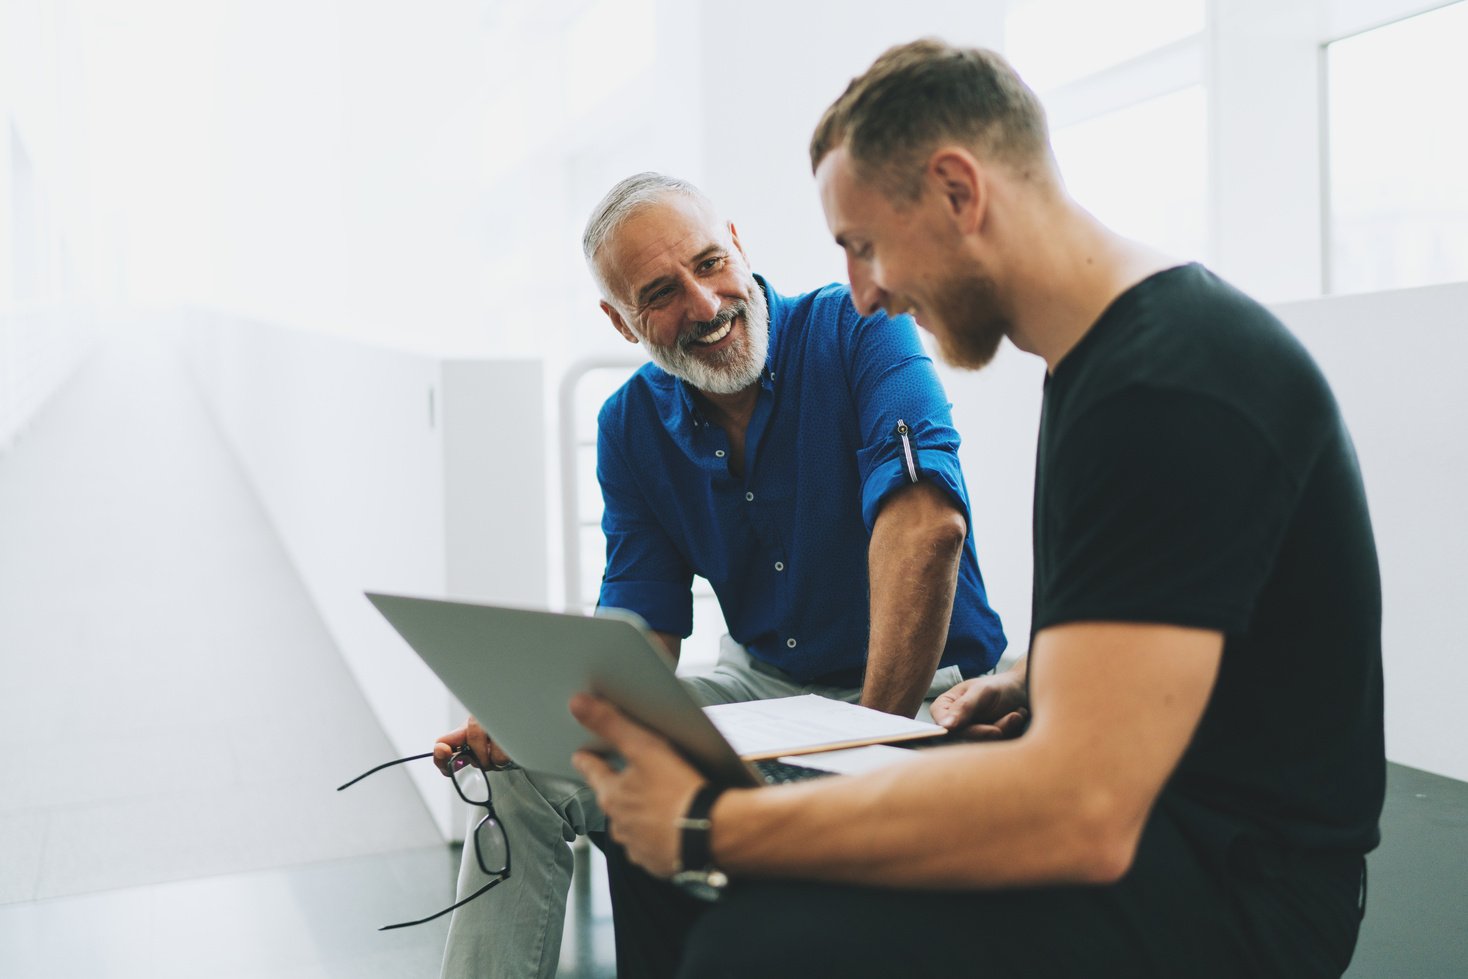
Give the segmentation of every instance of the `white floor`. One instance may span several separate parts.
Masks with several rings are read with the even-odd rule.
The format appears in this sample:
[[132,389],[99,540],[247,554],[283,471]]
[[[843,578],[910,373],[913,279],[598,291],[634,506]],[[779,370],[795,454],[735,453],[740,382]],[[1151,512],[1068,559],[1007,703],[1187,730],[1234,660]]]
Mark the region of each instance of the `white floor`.
[[298,867],[201,878],[0,907],[0,974],[10,979],[198,979],[263,979],[349,976],[404,979],[437,977],[448,919],[415,928],[379,933],[375,927],[401,916],[428,913],[445,903],[445,880],[452,880],[452,852],[438,847]]
[[[371,941],[386,920],[425,913],[453,888],[447,849],[401,769],[384,772],[341,795],[333,787],[392,754],[237,466],[218,436],[171,345],[148,332],[104,343],[0,459],[0,976],[362,974],[346,960],[327,967],[290,951],[315,942],[321,918],[301,911],[308,899],[334,910],[336,925]],[[408,939],[418,970],[384,968],[381,975],[433,974],[442,935]],[[160,938],[152,950],[118,960],[114,939],[123,932]],[[240,957],[240,947],[258,943],[262,927],[280,960]],[[192,945],[167,925],[188,911]],[[259,907],[257,917],[241,916],[240,894]]]

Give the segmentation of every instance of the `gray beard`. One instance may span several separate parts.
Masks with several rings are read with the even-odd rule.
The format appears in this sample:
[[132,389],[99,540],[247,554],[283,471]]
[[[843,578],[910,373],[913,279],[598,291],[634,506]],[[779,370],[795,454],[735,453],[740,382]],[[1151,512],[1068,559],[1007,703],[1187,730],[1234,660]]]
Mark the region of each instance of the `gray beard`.
[[[758,381],[767,359],[769,335],[768,307],[761,287],[756,283],[750,301],[731,304],[715,318],[680,338],[676,346],[664,347],[648,344],[650,356],[659,367],[701,391],[721,395],[733,394],[746,389]],[[732,346],[715,357],[700,356],[691,349],[697,337],[708,335],[742,314],[745,330]]]

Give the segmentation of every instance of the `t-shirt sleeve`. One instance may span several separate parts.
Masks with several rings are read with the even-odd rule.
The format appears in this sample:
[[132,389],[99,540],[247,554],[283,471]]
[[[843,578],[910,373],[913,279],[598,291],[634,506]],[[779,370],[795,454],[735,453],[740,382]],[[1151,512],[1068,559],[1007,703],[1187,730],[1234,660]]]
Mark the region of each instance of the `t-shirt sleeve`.
[[[847,355],[853,396],[857,411],[861,442],[857,457],[861,486],[861,512],[868,532],[872,531],[883,502],[891,493],[911,483],[914,476],[934,483],[947,491],[970,524],[968,498],[958,458],[959,436],[952,423],[950,405],[931,361],[919,341],[910,317],[858,317],[848,301],[847,311],[852,321],[842,333],[849,343]],[[899,422],[906,428],[906,443],[899,429]]]
[[1236,633],[1247,628],[1258,596],[1278,553],[1296,488],[1262,432],[1236,410],[1205,396],[1168,390],[1134,389],[1105,398],[1061,434],[1041,473],[1042,497],[1037,499],[1037,530],[1049,559],[1043,572],[1037,566],[1036,629],[1072,621],[1131,621],[1180,625]]
[[676,548],[651,509],[618,445],[601,425],[598,432],[597,473],[604,501],[602,527],[606,540],[606,562],[598,606],[630,610],[644,619],[651,629],[687,638],[692,632],[692,572],[683,554]]

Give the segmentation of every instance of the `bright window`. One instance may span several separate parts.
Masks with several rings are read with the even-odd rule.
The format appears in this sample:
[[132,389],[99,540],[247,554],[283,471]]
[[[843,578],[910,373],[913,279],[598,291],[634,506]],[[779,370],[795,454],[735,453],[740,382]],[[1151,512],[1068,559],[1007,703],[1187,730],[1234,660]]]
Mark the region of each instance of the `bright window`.
[[1327,47],[1329,118],[1329,287],[1331,292],[1353,292],[1468,279],[1468,126],[1463,122],[1462,94],[1468,91],[1468,63],[1462,56],[1468,45],[1468,3],[1461,2],[1336,42]]

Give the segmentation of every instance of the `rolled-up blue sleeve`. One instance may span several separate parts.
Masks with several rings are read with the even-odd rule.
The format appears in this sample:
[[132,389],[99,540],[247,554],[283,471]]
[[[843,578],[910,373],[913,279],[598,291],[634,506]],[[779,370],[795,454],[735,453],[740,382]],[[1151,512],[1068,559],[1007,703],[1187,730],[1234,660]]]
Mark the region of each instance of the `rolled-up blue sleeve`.
[[635,475],[618,446],[606,436],[605,425],[599,425],[597,463],[597,473],[604,501],[602,527],[607,543],[606,565],[597,605],[628,610],[640,616],[651,629],[687,638],[692,632],[691,568],[648,505],[646,495],[639,489]]
[[[945,489],[971,525],[968,497],[958,458],[960,438],[952,423],[951,408],[932,362],[921,345],[910,317],[859,317],[851,310],[852,323],[844,333],[849,342],[847,356],[862,439],[857,458],[861,481],[861,510],[868,532],[872,531],[883,502],[891,493],[911,483],[913,474]],[[913,464],[910,469],[898,423],[905,425]]]
[[[969,506],[956,452],[944,449],[922,449],[913,447],[918,478],[934,483],[946,491],[969,521]],[[883,502],[892,492],[911,483],[904,459],[898,458],[879,463],[863,477],[861,502],[863,518],[869,532],[873,529]]]

